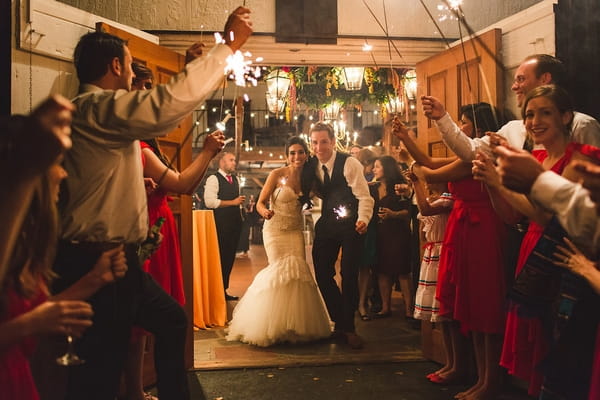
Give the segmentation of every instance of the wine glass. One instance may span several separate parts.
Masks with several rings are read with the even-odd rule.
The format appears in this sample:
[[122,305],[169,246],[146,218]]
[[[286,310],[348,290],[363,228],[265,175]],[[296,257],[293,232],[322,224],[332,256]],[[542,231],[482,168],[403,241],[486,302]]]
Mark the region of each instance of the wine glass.
[[56,361],[57,364],[63,366],[71,366],[80,365],[86,362],[82,359],[74,352],[73,336],[69,333],[67,336],[67,350],[65,354],[57,358]]

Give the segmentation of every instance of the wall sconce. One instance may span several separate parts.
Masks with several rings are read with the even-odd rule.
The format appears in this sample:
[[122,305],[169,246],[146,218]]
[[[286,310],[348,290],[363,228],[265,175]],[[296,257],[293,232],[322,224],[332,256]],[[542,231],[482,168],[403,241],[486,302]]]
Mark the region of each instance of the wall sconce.
[[404,85],[407,96],[409,100],[415,100],[417,93],[417,81],[416,72],[414,69],[406,72],[404,76]]
[[344,74],[345,84],[346,90],[351,91],[360,90],[362,86],[365,67],[344,67],[343,70]]
[[287,95],[291,82],[287,73],[280,69],[275,69],[264,78],[267,85],[267,105],[270,112],[277,113],[282,112],[284,108]]
[[324,120],[327,121],[332,121],[337,119],[341,108],[341,103],[337,102],[338,101],[334,101],[326,106],[325,105],[324,112]]

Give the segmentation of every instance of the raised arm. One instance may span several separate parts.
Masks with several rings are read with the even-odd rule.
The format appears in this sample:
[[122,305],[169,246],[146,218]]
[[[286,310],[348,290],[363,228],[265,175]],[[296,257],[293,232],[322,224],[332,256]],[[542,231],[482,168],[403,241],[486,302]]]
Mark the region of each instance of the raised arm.
[[478,150],[483,147],[489,151],[489,139],[486,135],[482,138],[470,138],[464,134],[446,111],[444,105],[436,98],[432,96],[422,96],[421,98],[423,111],[426,117],[434,121],[440,133],[445,144],[462,160],[468,162],[472,161],[475,157]]
[[456,160],[456,157],[442,158],[432,158],[421,150],[413,140],[410,132],[397,116],[395,116],[392,125],[392,134],[401,140],[404,144],[406,148],[416,162],[432,169],[436,169],[448,164]]
[[215,131],[206,137],[202,150],[189,166],[182,171],[178,172],[168,168],[164,164],[152,150],[146,147],[142,150],[146,160],[144,167],[144,177],[152,178],[158,185],[166,191],[184,194],[192,194],[195,190],[203,178],[205,173],[209,166],[211,161],[223,147],[223,143],[224,137],[221,131]]
[[433,205],[428,201],[423,184],[416,174],[409,172],[405,175],[412,181],[413,185],[415,196],[420,213],[424,216],[430,216],[440,214],[445,212],[449,212],[451,208],[444,204],[437,205]]
[[451,163],[435,169],[420,167],[421,173],[428,183],[440,183],[456,181],[466,178],[471,176],[471,164],[458,159],[454,159]]

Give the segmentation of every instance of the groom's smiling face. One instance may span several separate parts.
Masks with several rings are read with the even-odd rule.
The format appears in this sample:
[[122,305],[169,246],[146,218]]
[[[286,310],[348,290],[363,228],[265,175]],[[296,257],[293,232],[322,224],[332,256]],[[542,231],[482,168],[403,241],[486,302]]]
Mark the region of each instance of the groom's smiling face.
[[326,162],[332,157],[335,146],[335,139],[330,138],[328,131],[324,130],[317,130],[310,133],[311,137],[311,145],[312,149],[318,160],[322,163]]

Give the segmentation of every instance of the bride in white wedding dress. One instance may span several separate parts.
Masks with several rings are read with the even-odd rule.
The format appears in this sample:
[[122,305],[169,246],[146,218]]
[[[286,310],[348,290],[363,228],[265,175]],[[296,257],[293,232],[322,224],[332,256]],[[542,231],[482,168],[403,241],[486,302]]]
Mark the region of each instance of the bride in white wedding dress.
[[[291,137],[286,146],[287,166],[273,170],[269,175],[257,203],[257,210],[265,219],[263,231],[264,244],[269,264],[255,276],[254,280],[235,308],[226,339],[230,341],[239,341],[263,347],[282,342],[294,343],[311,341],[330,336],[331,326],[326,307],[305,258],[305,248],[301,205],[299,200],[301,171],[308,158],[308,147],[300,137]],[[266,203],[270,201],[271,209],[267,208]]]

